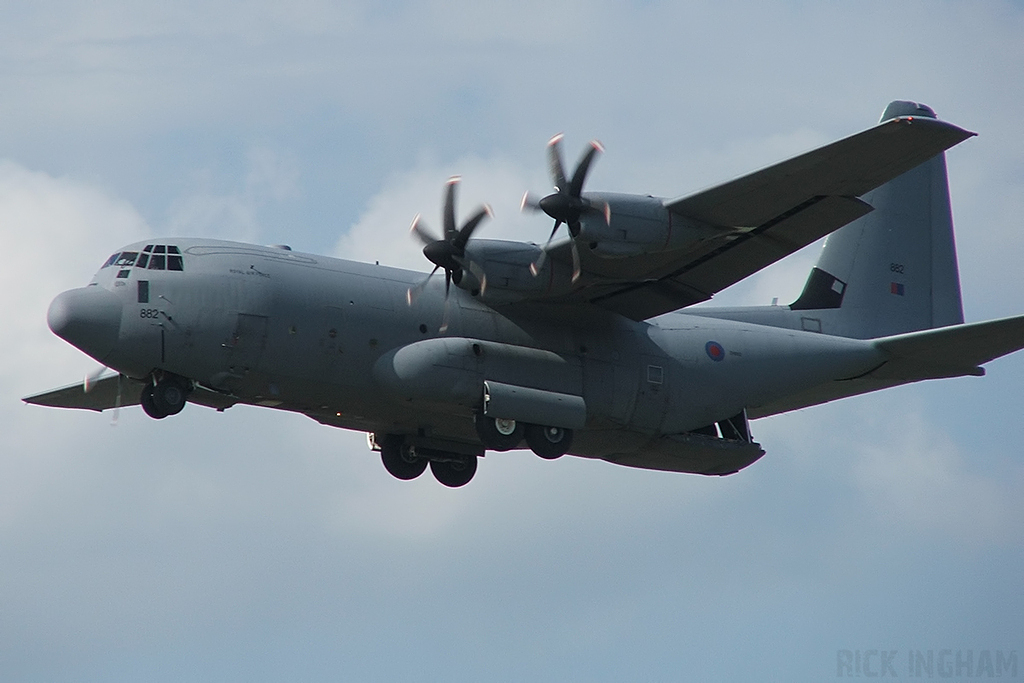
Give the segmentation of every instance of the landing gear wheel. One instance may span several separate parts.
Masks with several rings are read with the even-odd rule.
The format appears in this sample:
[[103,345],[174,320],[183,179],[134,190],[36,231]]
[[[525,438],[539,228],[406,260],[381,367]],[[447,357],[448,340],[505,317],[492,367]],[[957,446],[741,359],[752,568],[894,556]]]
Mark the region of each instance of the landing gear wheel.
[[185,405],[189,387],[184,380],[175,376],[168,376],[156,383],[151,390],[152,401],[155,408],[165,416],[174,415],[182,411]]
[[573,433],[570,429],[529,424],[525,428],[525,439],[531,450],[541,458],[552,460],[561,457],[571,448]]
[[514,420],[491,417],[478,413],[474,415],[474,423],[478,436],[485,447],[490,450],[501,451],[506,451],[516,448],[522,440],[524,435],[523,425]]
[[140,398],[141,405],[145,413],[150,417],[154,419],[162,419],[168,416],[168,413],[161,411],[155,404],[153,394],[153,384],[147,384],[143,389]]
[[401,437],[390,435],[383,440],[381,447],[381,460],[388,473],[400,480],[413,480],[424,472],[429,462],[425,459],[417,456],[414,449],[404,444]]
[[451,460],[430,460],[430,469],[437,481],[448,487],[455,488],[463,486],[471,480],[476,472],[478,456],[470,455]]

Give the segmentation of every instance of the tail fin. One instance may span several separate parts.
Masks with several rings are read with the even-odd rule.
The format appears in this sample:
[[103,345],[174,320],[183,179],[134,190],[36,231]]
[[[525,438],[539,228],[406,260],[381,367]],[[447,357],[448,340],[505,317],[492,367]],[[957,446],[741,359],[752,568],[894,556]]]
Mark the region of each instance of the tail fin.
[[[827,334],[868,339],[960,323],[964,322],[944,153],[939,155],[861,197],[875,210],[830,235],[800,297],[791,306]],[[904,116],[936,118],[933,110],[922,104],[895,100],[886,107],[881,120]]]

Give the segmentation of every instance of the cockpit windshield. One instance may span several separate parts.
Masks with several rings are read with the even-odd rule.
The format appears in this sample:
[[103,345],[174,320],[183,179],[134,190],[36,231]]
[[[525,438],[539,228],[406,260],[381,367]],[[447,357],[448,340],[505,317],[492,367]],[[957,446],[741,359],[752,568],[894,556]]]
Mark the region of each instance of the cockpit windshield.
[[141,269],[183,271],[183,259],[180,249],[174,245],[146,245],[142,252],[128,251],[113,254],[104,264],[101,269],[113,266],[124,268],[136,267]]
[[126,251],[120,254],[119,258],[115,261],[114,266],[129,267],[135,263],[138,256],[138,252]]

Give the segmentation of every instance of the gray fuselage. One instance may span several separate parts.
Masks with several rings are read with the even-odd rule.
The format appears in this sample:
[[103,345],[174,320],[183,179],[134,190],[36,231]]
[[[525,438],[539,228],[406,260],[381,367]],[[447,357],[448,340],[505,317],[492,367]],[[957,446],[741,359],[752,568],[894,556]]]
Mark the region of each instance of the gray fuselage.
[[[128,377],[145,378],[155,370],[174,373],[226,394],[238,402],[300,412],[328,425],[369,432],[407,434],[423,442],[470,452],[482,452],[473,429],[472,413],[480,407],[484,380],[583,397],[586,408],[586,428],[577,431],[572,454],[609,459],[648,448],[662,436],[683,434],[824,382],[861,375],[885,360],[869,342],[686,314],[664,315],[654,323],[635,322],[592,306],[524,303],[489,306],[470,293],[453,286],[445,334],[438,333],[445,315],[443,278],[437,278],[409,305],[407,290],[423,279],[422,273],[294,252],[285,249],[199,239],[167,239],[181,250],[185,267],[179,271],[104,266],[90,285],[113,293],[122,306],[116,342],[109,350],[82,349]],[[142,251],[141,243],[123,250]]]

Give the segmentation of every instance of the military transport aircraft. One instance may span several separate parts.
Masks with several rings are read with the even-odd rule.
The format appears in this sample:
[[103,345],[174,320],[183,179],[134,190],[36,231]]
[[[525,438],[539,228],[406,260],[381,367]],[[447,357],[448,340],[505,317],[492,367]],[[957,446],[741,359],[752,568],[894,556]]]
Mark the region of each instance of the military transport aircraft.
[[[923,379],[985,374],[981,364],[1024,347],[1024,316],[964,325],[943,151],[974,134],[939,120],[928,106],[896,100],[873,128],[737,179],[678,199],[582,191],[588,171],[601,148],[593,142],[569,177],[561,161],[560,136],[547,146],[555,192],[539,199],[527,193],[522,207],[547,213],[555,222],[545,245],[473,237],[489,212],[483,207],[460,225],[456,219],[456,178],[445,189],[440,236],[415,219],[411,230],[440,277],[269,247],[205,239],[164,238],[127,245],[108,258],[88,286],[64,292],[53,301],[46,317],[52,331],[117,373],[23,399],[41,405],[102,410],[137,404],[156,420],[175,415],[189,402],[223,410],[238,403],[299,412],[327,425],[366,432],[389,474],[411,480],[430,467],[437,481],[454,488],[470,482],[484,453],[527,447],[548,460],[567,453],[633,467],[714,475],[735,473],[765,454],[751,436],[749,420]],[[798,299],[790,305],[729,309],[692,306],[828,234],[825,246]]]

